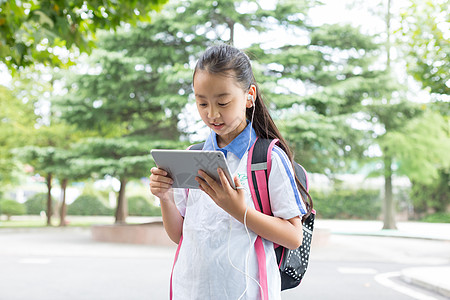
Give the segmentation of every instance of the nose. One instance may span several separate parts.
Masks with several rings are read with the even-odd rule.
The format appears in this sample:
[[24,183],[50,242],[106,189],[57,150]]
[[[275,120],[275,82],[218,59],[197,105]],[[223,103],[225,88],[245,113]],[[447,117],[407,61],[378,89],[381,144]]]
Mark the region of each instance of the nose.
[[219,117],[219,112],[217,108],[215,107],[213,106],[215,105],[210,105],[209,107],[208,114],[208,118],[212,119],[216,119],[215,118]]

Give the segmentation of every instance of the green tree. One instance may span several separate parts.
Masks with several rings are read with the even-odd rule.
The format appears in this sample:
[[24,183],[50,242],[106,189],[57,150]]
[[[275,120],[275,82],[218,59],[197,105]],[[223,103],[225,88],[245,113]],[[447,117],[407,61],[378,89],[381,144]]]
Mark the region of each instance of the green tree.
[[9,221],[11,217],[11,216],[18,215],[23,215],[25,212],[25,206],[21,203],[11,200],[6,199],[0,201],[0,215],[3,214],[7,216],[7,220]]
[[[182,132],[178,129],[180,114],[185,107],[191,90],[192,71],[188,63],[195,60],[196,56],[215,40],[220,40],[219,27],[231,18],[223,14],[228,13],[235,17],[241,16],[235,9],[241,2],[235,3],[228,1],[217,2],[213,1],[181,1],[169,6],[160,14],[152,16],[153,24],[141,24],[136,28],[125,27],[114,34],[99,35],[99,49],[93,52],[87,63],[93,72],[73,76],[67,83],[68,93],[54,101],[55,110],[61,111],[63,120],[82,129],[95,129],[100,137],[88,139],[79,145],[80,161],[75,162],[100,176],[108,175],[115,176],[121,182],[116,213],[116,222],[124,222],[127,212],[125,193],[126,184],[129,179],[147,176],[152,163],[149,153],[149,149],[163,147],[186,147],[180,140],[184,138]],[[204,33],[197,34],[199,28],[205,29]]]
[[426,1],[410,0],[409,5],[400,15],[401,21],[397,36],[398,42],[403,51],[403,57],[407,64],[408,73],[412,75],[417,81],[422,83],[423,87],[430,92],[436,94],[443,94],[450,95],[450,43],[448,34],[449,28],[450,16],[448,13],[448,2],[444,0],[432,1]]
[[402,175],[406,175],[413,181],[429,184],[439,178],[438,174],[440,169],[450,167],[450,156],[446,155],[450,152],[450,139],[448,135],[448,125],[442,116],[435,112],[428,110],[420,116],[413,119],[407,123],[401,132],[395,131],[386,133],[383,137],[382,143],[391,155],[399,158],[396,168],[398,173]]
[[[99,49],[94,51],[88,62],[89,66],[98,69],[97,73],[74,75],[67,83],[68,93],[54,100],[54,108],[66,122],[77,125],[81,130],[90,129],[95,131],[98,137],[88,139],[81,142],[75,150],[80,157],[72,162],[84,168],[98,177],[109,175],[118,178],[121,182],[116,213],[116,222],[125,222],[127,211],[125,194],[126,184],[130,179],[147,176],[153,163],[149,153],[152,148],[165,147],[175,147],[180,145],[180,133],[177,128],[178,117],[186,102],[185,90],[189,90],[190,86],[187,79],[188,73],[185,63],[172,63],[176,59],[180,60],[186,53],[175,53],[172,42],[155,37],[158,31],[147,24],[135,29],[125,29],[115,35],[109,34],[101,35],[99,43]],[[187,49],[188,43],[179,39]],[[168,21],[165,25],[170,28]],[[163,26],[157,22],[158,26]]]
[[81,168],[77,165],[71,163],[70,159],[78,154],[72,152],[71,146],[79,137],[80,133],[75,131],[73,127],[68,126],[62,123],[55,123],[49,126],[43,126],[36,130],[36,134],[35,141],[31,140],[30,145],[21,148],[17,148],[15,152],[20,157],[21,161],[27,163],[33,167],[37,173],[46,178],[47,192],[47,225],[51,226],[51,219],[55,209],[51,200],[51,192],[55,178],[60,178],[62,194],[60,215],[61,219],[60,225],[64,225],[65,209],[65,193],[67,185],[69,179],[76,179],[85,178],[91,175],[85,169]]
[[123,1],[101,0],[90,1],[78,0],[62,0],[40,1],[35,0],[13,1],[0,0],[0,61],[6,64],[13,71],[21,67],[32,65],[36,63],[42,63],[54,65],[64,65],[71,61],[71,57],[67,55],[63,56],[57,54],[56,47],[72,50],[75,46],[82,52],[90,52],[94,45],[95,36],[97,29],[116,29],[123,21],[134,25],[139,21],[149,21],[148,13],[153,10],[159,10],[168,0],[157,0],[145,1],[141,0]]
[[[392,15],[391,8],[391,0],[382,1],[383,15],[386,19],[386,41],[385,45],[386,62],[385,66],[386,72],[391,78],[390,83],[393,88],[391,91],[387,90],[380,98],[371,100],[366,107],[366,112],[371,118],[372,123],[379,128],[374,134],[374,144],[378,145],[382,153],[380,159],[383,164],[383,169],[378,171],[385,177],[384,210],[384,229],[391,229],[396,228],[395,219],[395,201],[392,191],[392,178],[394,174],[406,175],[413,183],[418,180],[422,182],[436,180],[436,168],[448,165],[448,161],[443,154],[448,151],[448,128],[439,116],[424,109],[427,105],[421,105],[412,101],[405,89],[400,87],[400,81],[396,79],[395,70],[399,64],[398,60],[394,61],[391,57],[392,46],[402,44],[395,40],[397,29],[392,26],[392,19],[400,20],[398,15]],[[447,71],[445,66],[443,70],[434,70],[437,75],[432,79],[437,82],[441,81],[440,76]],[[415,14],[410,15],[402,15],[409,20],[418,18]],[[429,28],[427,24],[423,23],[423,28]],[[443,53],[437,53],[436,60]],[[416,151],[424,147],[424,152]],[[417,24],[418,28],[422,26],[421,22]],[[417,56],[412,56],[416,61]],[[407,50],[404,54],[409,55]],[[431,62],[428,57],[427,63]]]
[[[422,84],[422,88],[430,92],[433,104],[428,106],[443,117],[448,124],[450,113],[447,99],[450,94],[450,62],[448,58],[450,54],[450,44],[448,36],[448,25],[450,21],[446,1],[421,1],[411,0],[408,6],[401,15],[400,27],[396,34],[397,43],[402,50],[403,58],[406,62],[407,70],[418,82]],[[449,169],[445,164],[441,164],[441,169],[437,170],[440,176],[429,183],[425,183],[420,180],[413,180],[412,198],[416,215],[422,215],[430,211],[443,212],[447,210],[449,195],[448,183]],[[447,124],[446,136],[440,138],[444,141],[449,140],[449,132]]]
[[[362,143],[365,131],[355,129],[354,124],[361,119],[362,101],[368,97],[378,97],[386,88],[387,79],[383,72],[373,69],[372,65],[379,55],[379,46],[372,41],[372,37],[361,34],[358,29],[347,25],[338,25],[334,24],[315,28],[303,27],[304,33],[310,42],[305,45],[297,44],[284,46],[277,49],[266,50],[262,54],[260,49],[251,48],[251,52],[255,52],[261,65],[264,91],[271,101],[278,123],[294,150],[298,160],[310,171],[332,175],[340,171],[351,171],[350,163],[361,157],[366,145]],[[300,86],[302,91],[293,90]],[[290,11],[294,15],[296,10]]]
[[35,130],[34,125],[35,119],[33,103],[30,101],[24,101],[14,96],[13,92],[5,87],[0,86],[0,182],[3,186],[10,182],[14,181],[14,173],[18,168],[18,162],[12,151],[14,148],[26,145],[27,143],[34,134]]
[[22,161],[29,163],[40,175],[45,177],[46,181],[47,191],[47,206],[46,210],[47,216],[47,225],[51,227],[51,218],[52,218],[54,209],[51,194],[52,189],[54,176],[51,168],[55,163],[58,158],[58,150],[54,147],[47,147],[27,146],[22,148],[18,149],[16,153],[20,156]]
[[94,178],[102,178],[107,175],[117,178],[120,182],[120,189],[117,198],[117,205],[115,213],[115,223],[121,223],[126,222],[126,218],[128,214],[128,207],[125,193],[127,184],[130,179],[139,178],[148,176],[150,168],[155,166],[149,152],[151,148],[174,148],[179,146],[179,142],[162,141],[154,140],[147,136],[132,136],[130,137],[104,138],[98,137],[80,141],[78,145],[74,147],[74,151],[78,154],[78,158],[71,159],[71,163],[86,171],[91,173]]

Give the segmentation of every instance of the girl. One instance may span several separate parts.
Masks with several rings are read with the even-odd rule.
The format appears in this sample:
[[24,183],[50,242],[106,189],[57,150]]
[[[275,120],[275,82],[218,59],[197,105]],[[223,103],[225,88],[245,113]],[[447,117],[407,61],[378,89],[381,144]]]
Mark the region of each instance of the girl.
[[[218,183],[201,170],[197,179],[200,189],[183,190],[170,188],[173,182],[164,170],[152,167],[150,179],[150,191],[160,199],[164,226],[170,238],[176,243],[182,243],[179,247],[179,253],[174,266],[171,285],[171,295],[175,299],[261,299],[261,287],[258,282],[258,267],[254,244],[258,235],[262,237],[266,256],[268,290],[269,299],[281,299],[280,290],[280,276],[274,250],[274,243],[293,249],[298,248],[302,241],[302,215],[306,214],[305,206],[298,208],[295,198],[300,197],[294,178],[291,152],[271,118],[255,81],[249,58],[242,52],[232,46],[220,45],[209,48],[198,61],[193,76],[193,86],[198,111],[204,123],[212,130],[204,145],[203,150],[219,150],[224,152],[237,189],[233,189],[219,168],[221,179]],[[275,146],[272,157],[272,166],[268,186],[273,217],[256,211],[248,188],[247,173],[247,153],[257,138],[280,139],[280,147]]]

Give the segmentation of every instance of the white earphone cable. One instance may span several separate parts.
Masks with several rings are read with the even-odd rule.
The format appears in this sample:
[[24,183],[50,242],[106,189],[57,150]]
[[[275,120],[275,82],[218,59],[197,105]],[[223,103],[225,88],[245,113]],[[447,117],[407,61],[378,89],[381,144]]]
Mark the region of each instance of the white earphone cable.
[[[247,224],[247,220],[248,204],[244,214],[244,225],[249,241],[249,248],[245,260],[245,272],[236,267],[233,263],[230,257],[229,248],[229,243],[231,238],[232,224],[232,219],[230,215],[230,229],[228,238],[227,251],[228,258],[230,263],[232,267],[241,273],[245,275],[246,279],[246,288],[238,299],[239,300],[245,295],[248,289],[248,279],[253,280],[259,287],[261,295],[263,295],[263,291],[261,286],[258,281],[248,274],[249,262],[250,252],[253,245],[251,237],[248,228]],[[253,108],[251,120],[251,124],[253,124],[255,109],[255,103],[253,100]],[[246,152],[248,152],[250,147],[252,130],[250,129],[249,141]]]
[[[248,279],[253,280],[259,287],[262,296],[263,292],[261,285],[258,281],[248,274],[249,262],[250,252],[252,248],[253,243],[247,226],[247,217],[248,207],[247,205],[244,215],[244,225],[249,241],[249,248],[245,260],[245,271],[240,270],[239,268],[234,265],[231,259],[230,255],[229,246],[231,238],[232,226],[232,219],[230,215],[230,222],[228,239],[227,246],[227,254],[230,264],[234,269],[246,276],[246,287],[238,299],[239,300],[243,298],[246,293],[248,289]],[[210,127],[210,139],[215,151],[217,151],[213,138],[212,130]],[[250,148],[251,139],[252,135],[252,127],[250,131],[249,139],[246,151],[248,152]],[[251,126],[253,123],[255,111],[255,101],[253,101],[253,108],[251,120]]]

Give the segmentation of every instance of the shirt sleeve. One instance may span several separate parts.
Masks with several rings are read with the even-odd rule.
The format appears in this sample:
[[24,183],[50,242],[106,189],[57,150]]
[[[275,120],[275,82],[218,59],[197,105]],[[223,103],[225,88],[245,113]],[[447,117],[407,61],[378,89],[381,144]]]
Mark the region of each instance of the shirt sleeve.
[[296,185],[294,173],[291,162],[285,152],[276,145],[273,149],[271,158],[272,162],[271,171],[269,177],[269,190],[270,202],[273,215],[285,219],[289,219],[306,214],[306,210],[305,205],[299,192]]
[[176,206],[182,217],[185,217],[186,210],[188,194],[188,189],[179,188],[175,188],[173,189],[174,197],[174,201]]

